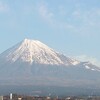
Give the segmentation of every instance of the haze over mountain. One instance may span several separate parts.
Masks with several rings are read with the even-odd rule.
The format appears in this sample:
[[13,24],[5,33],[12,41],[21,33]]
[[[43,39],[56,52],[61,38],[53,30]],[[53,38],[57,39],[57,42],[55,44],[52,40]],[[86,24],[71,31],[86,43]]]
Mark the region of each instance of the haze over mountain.
[[0,54],[0,85],[30,85],[49,86],[55,86],[76,87],[74,86],[83,87],[89,87],[100,88],[99,86],[100,82],[100,68],[94,65],[89,62],[81,62],[69,57],[64,56],[63,54],[59,53],[54,50],[50,48],[46,45],[37,40],[32,40],[26,39],[11,48]]

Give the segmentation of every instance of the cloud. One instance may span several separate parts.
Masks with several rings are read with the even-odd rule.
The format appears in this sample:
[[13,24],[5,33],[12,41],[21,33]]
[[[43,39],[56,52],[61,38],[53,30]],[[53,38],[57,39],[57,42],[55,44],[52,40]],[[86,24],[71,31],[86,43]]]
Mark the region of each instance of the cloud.
[[[99,8],[83,9],[83,5],[82,7],[80,6],[74,6],[75,9],[71,8],[73,7],[69,7],[67,8],[64,4],[62,5],[55,6],[55,10],[53,6],[51,9],[51,6],[46,2],[41,2],[43,3],[39,3],[38,8],[38,12],[41,18],[52,27],[56,29],[62,29],[66,31],[69,31],[69,33],[73,33],[76,34],[76,33],[84,36],[88,36],[92,35],[100,33],[99,32],[100,21],[99,20],[100,16],[100,12]],[[95,30],[97,30],[97,31],[95,34]]]
[[80,11],[79,10],[75,10],[77,11],[72,12],[72,16],[79,18],[81,17]]
[[[100,23],[99,17],[100,19],[100,9],[98,8],[97,8],[87,9],[89,10],[85,9],[85,10],[81,8],[80,8],[73,10],[71,17],[73,18],[73,21],[75,21],[74,25],[76,28],[76,33],[82,34],[87,36],[88,34],[89,36],[92,35],[99,34],[100,33],[99,29]],[[96,33],[95,31],[96,29]]]
[[[58,16],[56,12],[55,13],[51,11],[49,10],[51,10],[50,7],[49,8],[47,3],[41,3],[38,8],[39,15],[40,15],[45,22],[46,22],[52,27],[58,30],[58,29],[62,29],[66,30],[67,29],[72,31],[74,29],[73,25],[66,23],[68,22],[63,22],[62,20],[58,20],[58,18],[59,14]],[[66,14],[65,11],[64,11],[62,6],[61,6],[58,8],[60,12],[59,11],[60,15],[64,15]]]
[[85,55],[79,55],[81,56],[76,56],[75,58],[81,61],[88,61],[95,65],[98,65],[96,66],[100,67],[100,62],[97,58]]
[[38,10],[41,17],[48,22],[51,23],[53,22],[53,18],[54,14],[48,10],[48,6],[47,8],[46,4],[41,4],[40,3],[39,8]]
[[66,14],[66,11],[63,5],[61,5],[57,8],[59,9],[59,14],[63,16],[67,15]]
[[6,12],[10,10],[8,9],[10,9],[8,5],[2,2],[0,2],[0,12]]

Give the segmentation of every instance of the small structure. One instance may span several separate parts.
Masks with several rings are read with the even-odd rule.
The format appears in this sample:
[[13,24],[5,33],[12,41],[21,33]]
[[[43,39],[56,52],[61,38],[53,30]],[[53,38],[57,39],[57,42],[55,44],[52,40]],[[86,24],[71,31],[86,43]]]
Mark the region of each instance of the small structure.
[[10,93],[10,100],[12,100],[12,93]]
[[68,97],[64,100],[70,100],[71,98],[72,97]]
[[22,100],[22,98],[18,98],[18,100]]
[[0,100],[3,100],[3,96],[0,96]]
[[52,99],[48,96],[48,97],[45,98],[48,100]]

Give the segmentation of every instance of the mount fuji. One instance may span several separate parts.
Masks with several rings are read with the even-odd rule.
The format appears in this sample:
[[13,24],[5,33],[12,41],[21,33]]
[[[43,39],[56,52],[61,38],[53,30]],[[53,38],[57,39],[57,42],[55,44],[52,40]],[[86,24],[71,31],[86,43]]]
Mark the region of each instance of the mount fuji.
[[26,39],[21,42],[17,44],[16,45],[0,54],[0,85],[22,85],[22,86],[26,85],[45,86],[56,86],[61,87],[59,86],[68,87],[88,87],[100,88],[100,67],[96,66],[89,62],[81,62],[73,58],[67,57],[66,56],[62,54],[57,52],[51,48],[48,47],[48,46],[37,40],[34,40]]
[[17,61],[26,62],[30,64],[36,63],[37,64],[53,65],[64,65],[66,66],[71,65],[75,65],[79,63],[79,62],[73,59],[66,57],[63,55],[55,51],[39,41],[35,40],[33,40],[25,39],[25,40],[18,44],[13,47],[5,52],[1,54],[1,57],[5,59],[7,61],[13,63]]

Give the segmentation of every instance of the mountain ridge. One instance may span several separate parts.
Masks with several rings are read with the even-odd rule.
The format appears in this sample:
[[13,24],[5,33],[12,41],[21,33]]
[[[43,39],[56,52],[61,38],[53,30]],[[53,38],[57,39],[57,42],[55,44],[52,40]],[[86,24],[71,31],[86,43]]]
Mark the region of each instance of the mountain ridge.
[[[81,86],[86,87],[90,85],[91,86],[98,86],[99,88],[100,78],[99,80],[100,74],[100,68],[88,62],[83,62],[77,61],[77,60],[63,55],[50,48],[46,45],[40,42],[41,41],[33,40],[25,39],[25,40],[17,44],[11,48],[5,51],[1,54],[0,55],[0,82],[3,84],[16,85],[14,84],[21,85],[47,85],[56,86],[54,85],[61,86]],[[94,82],[96,81],[97,83]]]

